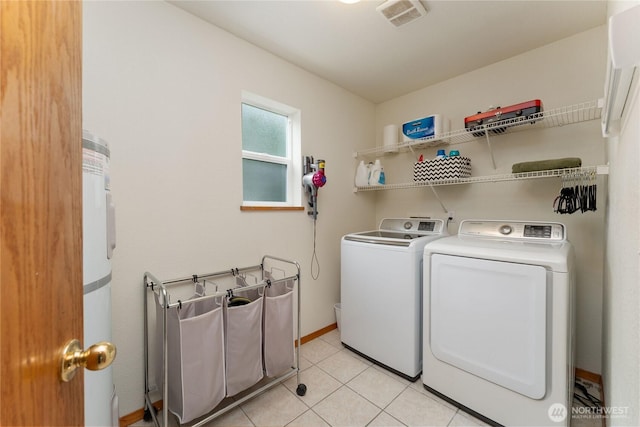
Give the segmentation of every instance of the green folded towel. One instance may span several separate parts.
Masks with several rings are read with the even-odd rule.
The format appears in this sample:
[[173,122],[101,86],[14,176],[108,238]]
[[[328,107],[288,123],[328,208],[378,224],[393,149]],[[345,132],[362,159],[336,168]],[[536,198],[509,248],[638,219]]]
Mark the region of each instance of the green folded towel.
[[512,173],[520,173],[536,171],[572,168],[580,167],[583,164],[580,158],[569,157],[569,158],[552,159],[517,163],[512,165]]

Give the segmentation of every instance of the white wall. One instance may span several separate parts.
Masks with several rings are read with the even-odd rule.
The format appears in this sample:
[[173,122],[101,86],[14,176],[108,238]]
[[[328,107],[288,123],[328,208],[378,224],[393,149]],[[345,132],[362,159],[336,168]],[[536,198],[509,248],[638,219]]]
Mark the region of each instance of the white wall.
[[631,412],[628,418],[612,419],[610,425],[624,425],[635,426],[640,424],[640,339],[639,335],[640,323],[638,312],[640,308],[640,296],[638,288],[640,281],[640,263],[638,257],[640,250],[640,235],[638,231],[638,219],[640,215],[640,176],[638,166],[640,155],[638,144],[640,140],[640,102],[636,102],[634,109],[629,113],[635,119],[627,124],[623,137],[609,139],[607,146],[611,166],[608,210],[607,243],[603,317],[603,375],[606,401],[608,406],[628,407]]
[[[409,94],[378,105],[376,109],[376,125],[377,145],[382,145],[381,138],[384,125],[393,123],[398,124],[417,118],[438,113],[450,118],[452,130],[464,129],[464,117],[489,109],[490,105],[503,106],[540,98],[547,110],[602,98],[606,52],[606,32],[603,26]],[[460,219],[509,219],[558,221],[567,224],[569,238],[575,246],[577,263],[577,366],[592,372],[601,373],[601,311],[604,241],[604,215],[606,195],[606,178],[598,178],[598,211],[562,216],[553,212],[552,204],[562,186],[558,178],[527,181],[438,187],[438,195],[447,209],[455,212],[456,222],[450,224],[449,231],[456,234]],[[479,176],[511,172],[512,163],[566,157],[580,157],[585,165],[599,165],[605,162],[605,145],[600,133],[599,120],[556,128],[532,130],[491,137],[497,169],[493,169],[484,139],[444,148],[453,148],[472,159],[472,174]],[[395,215],[427,215],[446,219],[446,215],[429,188],[377,192],[377,218]],[[408,152],[382,158],[388,183],[411,181],[414,157]],[[427,159],[435,157],[437,147],[420,151]]]
[[[636,426],[640,424],[640,318],[638,314],[640,307],[640,294],[638,288],[640,281],[640,263],[638,257],[640,250],[640,237],[638,223],[640,215],[640,170],[637,166],[640,162],[640,84],[635,85],[635,101],[629,101],[635,106],[626,115],[620,137],[609,138],[607,142],[607,152],[611,168],[609,179],[610,186],[609,201],[607,208],[607,246],[604,291],[603,324],[603,376],[606,404],[611,407],[628,408],[625,416],[610,418],[607,424],[611,426],[617,425]],[[640,2],[616,2],[609,2],[608,14],[611,15]]]
[[[117,245],[113,262],[113,339],[119,350],[113,371],[122,415],[143,407],[143,273],[148,270],[163,280],[257,264],[265,253],[296,260],[302,265],[302,336],[335,322],[333,304],[339,301],[340,237],[347,232],[374,227],[374,198],[353,196],[354,151],[369,146],[374,139],[374,105],[178,9],[164,2],[84,2],[83,126],[111,143],[112,189],[117,209]],[[305,212],[242,212],[240,104],[243,89],[301,109],[302,113],[302,154],[326,159],[327,185],[320,190],[317,249],[321,277],[315,282],[310,275],[314,225]]]

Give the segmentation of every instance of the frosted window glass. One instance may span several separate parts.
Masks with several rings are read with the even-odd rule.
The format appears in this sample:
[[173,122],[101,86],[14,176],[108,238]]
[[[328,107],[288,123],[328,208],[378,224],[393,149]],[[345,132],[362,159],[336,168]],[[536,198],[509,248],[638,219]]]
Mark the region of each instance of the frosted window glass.
[[287,185],[286,181],[287,175],[287,166],[282,164],[243,159],[243,200],[248,201],[257,201],[286,202],[286,191]]
[[287,157],[287,139],[288,117],[247,104],[242,103],[242,138],[243,150],[250,151],[283,157]]

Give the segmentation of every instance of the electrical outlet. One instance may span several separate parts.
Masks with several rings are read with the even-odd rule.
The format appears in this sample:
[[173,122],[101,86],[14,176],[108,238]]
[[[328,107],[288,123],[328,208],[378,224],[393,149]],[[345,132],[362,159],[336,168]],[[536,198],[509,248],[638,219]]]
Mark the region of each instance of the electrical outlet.
[[448,221],[451,222],[455,222],[455,211],[449,211],[447,212],[448,216]]

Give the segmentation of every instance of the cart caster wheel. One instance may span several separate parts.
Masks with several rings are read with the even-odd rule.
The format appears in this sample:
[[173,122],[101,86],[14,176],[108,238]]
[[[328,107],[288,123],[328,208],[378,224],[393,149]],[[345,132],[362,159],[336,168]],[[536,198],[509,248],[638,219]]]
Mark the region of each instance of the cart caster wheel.
[[[150,410],[147,407],[144,412],[143,418],[145,422],[149,422],[153,420],[153,417]],[[157,414],[158,410],[154,407],[156,406],[152,406],[152,408],[154,412],[154,414]]]
[[302,396],[303,396],[306,394],[307,388],[305,384],[299,384],[297,387],[296,391],[297,395]]

